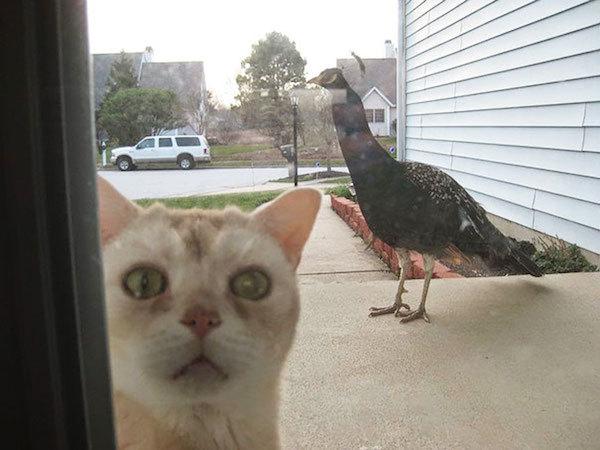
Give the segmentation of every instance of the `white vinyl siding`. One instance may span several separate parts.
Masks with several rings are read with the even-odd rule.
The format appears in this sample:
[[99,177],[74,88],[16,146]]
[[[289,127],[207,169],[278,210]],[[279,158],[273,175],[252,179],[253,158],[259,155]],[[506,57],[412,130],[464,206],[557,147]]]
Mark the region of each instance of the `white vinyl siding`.
[[595,253],[600,253],[600,0],[411,0],[406,2],[406,159],[424,162],[442,168],[460,183],[491,213],[550,235],[556,235]]

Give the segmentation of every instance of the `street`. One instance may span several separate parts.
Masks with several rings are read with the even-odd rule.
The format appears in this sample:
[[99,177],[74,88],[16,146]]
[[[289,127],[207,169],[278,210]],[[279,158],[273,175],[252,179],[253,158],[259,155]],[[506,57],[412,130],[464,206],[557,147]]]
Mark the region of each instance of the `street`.
[[[271,180],[287,177],[288,173],[287,168],[244,168],[191,170],[187,171],[179,170],[142,170],[131,172],[101,171],[97,173],[114,185],[122,194],[131,199],[152,198],[160,198],[220,192],[229,189],[236,189],[261,185]],[[306,167],[300,167],[299,174],[311,173],[321,169]],[[347,171],[347,168],[333,168],[336,170]]]

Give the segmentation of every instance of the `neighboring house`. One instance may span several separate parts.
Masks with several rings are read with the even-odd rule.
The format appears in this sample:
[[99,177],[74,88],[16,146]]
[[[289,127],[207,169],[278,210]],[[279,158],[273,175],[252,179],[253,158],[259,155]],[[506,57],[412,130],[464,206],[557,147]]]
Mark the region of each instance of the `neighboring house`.
[[375,136],[389,136],[395,133],[394,124],[396,117],[396,61],[391,41],[386,41],[386,58],[369,58],[363,59],[365,66],[364,77],[355,58],[337,60],[337,67],[341,69],[347,81],[362,99],[370,129]]
[[205,114],[205,107],[206,89],[203,62],[148,62],[143,64],[139,83],[140,87],[147,87],[158,88],[173,91],[178,97],[188,120],[188,126],[176,130],[169,130],[163,134],[193,134],[202,132],[203,122]]
[[[120,53],[106,53],[104,54],[93,54],[92,57],[93,72],[94,94],[94,104],[97,109],[108,90],[107,85],[108,79],[112,65],[117,58],[119,57]],[[136,75],[139,82],[139,80],[141,73],[143,62],[150,61],[152,57],[152,53],[148,51],[143,52],[136,52],[126,53],[133,65],[135,75]]]
[[467,189],[486,209],[501,228],[518,237],[532,237],[531,229],[572,242],[589,251],[593,262],[598,263],[600,251],[600,1],[568,0],[465,0],[399,0],[401,24],[404,28],[406,40],[399,67],[405,62],[406,90],[406,106],[400,101],[399,121],[406,124],[405,158],[435,165],[445,170]]
[[[203,62],[198,61],[188,62],[152,62],[152,51],[148,50],[144,52],[126,53],[132,62],[139,86],[171,90],[177,95],[189,123],[185,127],[166,131],[162,134],[195,134],[200,132],[205,113],[206,88]],[[93,59],[95,106],[98,107],[107,91],[106,85],[112,64],[120,53],[94,54]]]

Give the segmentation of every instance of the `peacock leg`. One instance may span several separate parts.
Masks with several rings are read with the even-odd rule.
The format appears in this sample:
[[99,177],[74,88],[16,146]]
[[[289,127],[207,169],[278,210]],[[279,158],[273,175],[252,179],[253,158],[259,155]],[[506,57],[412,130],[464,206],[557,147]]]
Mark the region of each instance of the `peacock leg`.
[[386,307],[371,307],[369,316],[372,317],[387,314],[393,314],[396,316],[405,316],[407,313],[401,311],[403,307],[410,311],[410,306],[407,304],[402,302],[401,298],[403,293],[408,292],[404,287],[404,283],[411,265],[411,261],[407,249],[398,249],[397,253],[400,265],[400,279],[394,303],[390,306]]
[[425,307],[426,300],[430,282],[432,277],[434,268],[435,260],[434,256],[430,254],[423,254],[423,256],[425,275],[424,282],[421,300],[418,309],[407,314],[404,314],[401,322],[405,323],[416,319],[421,318],[429,323],[430,321],[429,317],[426,312]]

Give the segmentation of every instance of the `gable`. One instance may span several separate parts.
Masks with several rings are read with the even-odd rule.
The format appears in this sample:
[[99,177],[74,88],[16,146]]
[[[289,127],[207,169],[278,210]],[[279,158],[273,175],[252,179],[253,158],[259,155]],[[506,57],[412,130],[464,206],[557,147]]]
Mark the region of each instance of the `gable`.
[[362,60],[366,69],[363,75],[356,60],[354,59],[337,59],[337,67],[342,70],[344,77],[352,88],[362,98],[366,96],[375,86],[384,97],[388,99],[390,103],[395,104],[396,100],[396,58],[368,58]]
[[[93,90],[95,107],[97,108],[103,99],[107,90],[106,86],[113,62],[120,56],[120,53],[108,53],[104,54],[92,54],[93,86]],[[132,63],[134,69],[134,73],[139,76],[139,73],[143,58],[143,52],[134,52],[132,53],[126,53]]]
[[363,103],[367,103],[372,104],[379,104],[382,106],[388,106],[393,107],[396,105],[390,101],[385,95],[375,86],[365,94],[362,99]]

